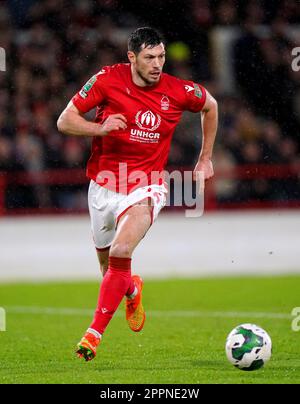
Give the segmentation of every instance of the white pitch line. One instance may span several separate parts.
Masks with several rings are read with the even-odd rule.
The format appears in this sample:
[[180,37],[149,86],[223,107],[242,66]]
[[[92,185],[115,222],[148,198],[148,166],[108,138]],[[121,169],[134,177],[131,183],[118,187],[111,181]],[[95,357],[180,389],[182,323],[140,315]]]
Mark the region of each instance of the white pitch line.
[[[146,315],[153,317],[169,317],[180,318],[184,317],[189,318],[207,318],[211,317],[218,318],[239,318],[246,317],[244,318],[271,319],[276,319],[289,320],[292,318],[291,314],[285,313],[259,312],[247,312],[215,311],[193,311],[189,310],[173,311],[161,311],[149,310]],[[24,306],[5,306],[4,309],[9,313],[19,314],[46,315],[56,315],[79,316],[93,316],[94,310],[90,309],[70,308],[48,307]],[[117,313],[117,315],[124,315],[120,313]]]

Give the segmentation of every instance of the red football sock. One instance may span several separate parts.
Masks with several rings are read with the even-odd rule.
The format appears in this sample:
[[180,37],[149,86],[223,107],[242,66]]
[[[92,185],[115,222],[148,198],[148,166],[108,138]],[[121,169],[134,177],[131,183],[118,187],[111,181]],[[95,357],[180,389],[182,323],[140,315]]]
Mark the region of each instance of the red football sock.
[[130,284],[128,289],[126,293],[126,296],[129,296],[133,294],[135,290],[135,284],[133,280],[132,279],[131,277],[130,279]]
[[90,327],[91,328],[97,331],[101,334],[103,334],[112,317],[129,288],[132,281],[131,278],[131,258],[127,258],[109,257],[109,264],[108,269],[102,281],[98,303],[93,322]]

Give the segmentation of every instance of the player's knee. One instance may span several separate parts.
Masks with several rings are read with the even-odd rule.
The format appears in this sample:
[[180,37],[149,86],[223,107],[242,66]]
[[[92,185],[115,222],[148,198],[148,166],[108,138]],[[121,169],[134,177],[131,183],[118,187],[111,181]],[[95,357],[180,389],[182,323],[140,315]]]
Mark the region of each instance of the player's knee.
[[132,251],[128,243],[120,243],[120,242],[112,245],[110,249],[110,256],[112,256],[122,258],[130,258],[132,254]]

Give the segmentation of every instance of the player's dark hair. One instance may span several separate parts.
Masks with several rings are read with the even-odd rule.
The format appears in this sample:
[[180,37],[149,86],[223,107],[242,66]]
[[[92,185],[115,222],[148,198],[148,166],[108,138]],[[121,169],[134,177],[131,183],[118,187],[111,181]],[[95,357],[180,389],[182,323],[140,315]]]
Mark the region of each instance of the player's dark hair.
[[159,32],[154,29],[150,27],[142,27],[137,29],[136,29],[130,36],[128,40],[128,50],[133,52],[137,55],[142,49],[142,45],[146,45],[144,46],[152,48],[160,44],[161,43],[165,43],[165,41],[163,37]]

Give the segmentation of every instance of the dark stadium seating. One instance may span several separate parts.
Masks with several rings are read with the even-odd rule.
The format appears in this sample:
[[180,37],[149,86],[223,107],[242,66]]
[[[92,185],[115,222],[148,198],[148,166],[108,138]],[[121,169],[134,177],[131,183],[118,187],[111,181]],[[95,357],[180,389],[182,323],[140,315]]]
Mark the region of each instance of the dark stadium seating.
[[[117,0],[76,2],[55,0],[36,1],[30,0],[18,5],[16,1],[3,1],[0,5],[0,46],[6,50],[7,70],[0,73],[0,207],[2,213],[21,208],[50,210],[57,209],[78,211],[86,208],[86,182],[83,171],[90,151],[90,140],[69,138],[58,133],[56,126],[57,118],[75,92],[102,66],[126,60],[126,40],[129,33],[139,25],[153,25],[163,31],[169,46],[167,72],[203,83],[219,101],[220,125],[215,152],[216,171],[221,174],[215,180],[214,199],[220,203],[230,203],[237,207],[250,201],[269,203],[295,204],[299,199],[299,176],[287,174],[299,167],[299,102],[300,74],[291,69],[291,51],[297,44],[289,34],[291,27],[300,20],[300,1],[251,1],[237,2],[230,0],[208,1],[189,0],[183,3],[171,1],[121,1]],[[240,32],[239,39],[234,43],[232,51],[233,74],[236,85],[233,94],[223,94],[214,75],[213,49],[211,45],[211,34],[215,27],[236,27]],[[176,131],[169,159],[169,166],[193,168],[200,146],[199,117],[187,113]],[[251,172],[258,173],[249,179],[234,179],[231,174],[222,180],[222,172],[246,172],[246,167],[252,167]],[[270,164],[270,170],[277,173],[276,178],[259,175],[259,168]],[[81,181],[65,174],[70,168],[80,173]],[[42,172],[40,184],[33,183],[38,174]],[[258,35],[257,27],[268,35]],[[68,181],[62,181],[67,175]],[[168,13],[172,6],[172,14]]]

